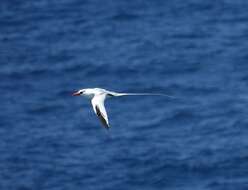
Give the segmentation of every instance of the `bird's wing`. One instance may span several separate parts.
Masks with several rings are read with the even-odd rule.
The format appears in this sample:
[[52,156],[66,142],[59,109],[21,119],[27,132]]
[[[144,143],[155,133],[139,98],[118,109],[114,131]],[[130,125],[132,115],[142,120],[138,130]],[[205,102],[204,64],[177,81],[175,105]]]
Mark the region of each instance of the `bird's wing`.
[[95,95],[92,99],[91,101],[93,108],[94,111],[99,118],[101,122],[107,130],[110,126],[108,120],[107,112],[106,112],[105,108],[104,103],[106,96],[106,94],[103,94],[99,95]]

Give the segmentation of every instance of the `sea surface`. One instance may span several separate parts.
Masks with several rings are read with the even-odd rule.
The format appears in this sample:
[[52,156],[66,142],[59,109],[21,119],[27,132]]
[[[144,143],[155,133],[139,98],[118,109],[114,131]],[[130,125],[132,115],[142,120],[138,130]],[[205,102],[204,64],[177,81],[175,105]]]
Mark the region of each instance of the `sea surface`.
[[[183,1],[177,0],[157,0],[153,1],[131,0],[124,1],[112,0],[44,0],[40,1],[24,0],[1,0],[0,7],[0,169],[0,190],[165,190],[248,190],[248,0],[220,0],[216,1],[192,0]],[[164,93],[177,97],[173,98],[148,96],[142,97],[124,97],[107,100],[106,105],[111,127],[108,131],[103,127],[91,108],[90,101],[82,97],[70,96],[76,89],[98,87],[120,92],[149,92]]]

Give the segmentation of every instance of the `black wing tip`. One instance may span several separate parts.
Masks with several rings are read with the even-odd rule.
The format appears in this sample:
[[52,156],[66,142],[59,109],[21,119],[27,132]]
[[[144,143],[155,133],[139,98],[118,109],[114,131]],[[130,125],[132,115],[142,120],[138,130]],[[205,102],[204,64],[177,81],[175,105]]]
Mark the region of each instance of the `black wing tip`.
[[103,123],[105,129],[109,130],[110,129],[110,125]]
[[107,95],[111,97],[114,97],[114,95],[109,93]]
[[108,131],[110,127],[110,126],[106,121],[101,112],[99,108],[97,107],[99,106],[94,107],[96,108],[96,111],[97,115],[99,118],[101,122]]

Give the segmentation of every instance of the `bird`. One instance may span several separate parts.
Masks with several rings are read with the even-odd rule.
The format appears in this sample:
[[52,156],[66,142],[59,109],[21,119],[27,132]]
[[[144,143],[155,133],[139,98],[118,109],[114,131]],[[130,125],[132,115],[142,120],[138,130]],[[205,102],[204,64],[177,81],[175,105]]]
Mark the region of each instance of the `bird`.
[[120,93],[112,91],[107,90],[102,88],[84,88],[86,89],[82,89],[78,90],[71,95],[74,96],[83,96],[88,98],[91,99],[91,103],[95,114],[97,115],[101,122],[103,126],[107,129],[111,128],[110,127],[110,126],[107,113],[105,107],[104,103],[107,98],[117,97],[126,96],[144,96],[148,95],[159,96],[165,96],[170,98],[174,98],[175,97],[166,94],[158,93]]

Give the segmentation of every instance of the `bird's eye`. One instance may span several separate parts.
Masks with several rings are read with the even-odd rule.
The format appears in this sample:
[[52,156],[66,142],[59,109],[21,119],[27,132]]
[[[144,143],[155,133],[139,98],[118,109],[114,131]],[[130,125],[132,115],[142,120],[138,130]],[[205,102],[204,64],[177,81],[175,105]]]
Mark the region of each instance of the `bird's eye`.
[[81,94],[83,94],[82,90],[80,93]]

